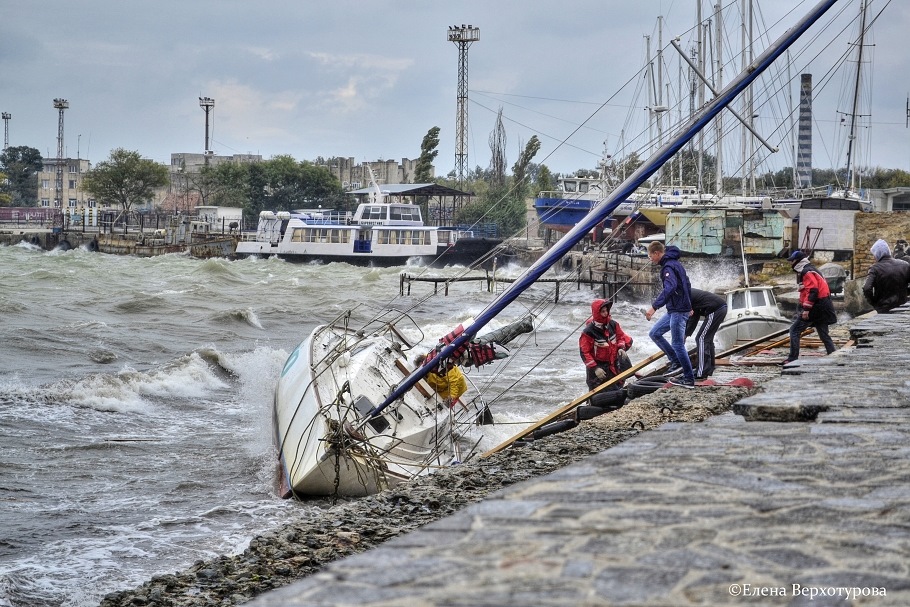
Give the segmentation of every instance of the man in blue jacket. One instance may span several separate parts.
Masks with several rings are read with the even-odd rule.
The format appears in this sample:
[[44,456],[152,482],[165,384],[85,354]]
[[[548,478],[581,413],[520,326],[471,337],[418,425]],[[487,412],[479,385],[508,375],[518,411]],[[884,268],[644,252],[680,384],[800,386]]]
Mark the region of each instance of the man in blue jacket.
[[[663,243],[656,241],[650,244],[648,249],[651,262],[661,266],[660,272],[663,289],[645,314],[649,322],[656,310],[666,305],[667,314],[659,319],[649,333],[649,337],[666,355],[670,363],[671,372],[678,367],[682,369],[682,376],[669,379],[671,384],[687,388],[694,388],[694,375],[685,342],[685,332],[688,319],[692,313],[691,286],[685,270],[679,261],[680,250],[675,246],[664,247]],[[668,331],[671,333],[672,345],[663,337]]]

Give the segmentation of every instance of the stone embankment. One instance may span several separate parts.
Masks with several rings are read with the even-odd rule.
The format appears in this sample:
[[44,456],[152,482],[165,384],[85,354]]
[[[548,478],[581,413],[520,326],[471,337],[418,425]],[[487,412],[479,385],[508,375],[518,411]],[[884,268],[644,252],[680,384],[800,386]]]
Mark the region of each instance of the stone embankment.
[[100,603],[104,607],[147,605],[189,606],[241,604],[264,592],[316,573],[335,560],[372,549],[386,541],[453,514],[503,488],[553,472],[669,422],[699,422],[730,409],[732,403],[755,390],[745,388],[703,388],[696,391],[662,390],[633,400],[621,409],[584,422],[572,430],[442,471],[404,486],[372,496],[348,501],[306,514],[296,523],[254,539],[242,554],[198,562],[186,571],[158,576],[137,589],[110,594]]
[[107,596],[102,605],[232,605],[251,600],[256,607],[279,605],[359,606],[492,605],[905,605],[910,604],[910,568],[906,552],[910,541],[910,423],[906,422],[910,391],[901,372],[910,341],[910,311],[856,320],[850,330],[857,344],[827,357],[804,357],[803,363],[763,382],[760,389],[730,388],[666,389],[635,399],[620,410],[584,422],[575,429],[442,472],[402,488],[331,507],[253,541],[243,554],[198,563],[185,572],[157,577],[140,588]]

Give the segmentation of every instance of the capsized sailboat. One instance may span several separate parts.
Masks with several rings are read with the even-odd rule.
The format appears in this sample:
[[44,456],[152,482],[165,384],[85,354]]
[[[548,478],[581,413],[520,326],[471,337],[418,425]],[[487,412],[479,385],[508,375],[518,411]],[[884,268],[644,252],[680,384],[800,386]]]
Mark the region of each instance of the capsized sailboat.
[[[465,459],[474,447],[465,438],[473,426],[487,423],[492,416],[481,396],[448,399],[427,383],[420,382],[395,405],[381,414],[366,418],[376,404],[381,401],[397,381],[411,373],[416,356],[408,356],[414,347],[406,338],[400,313],[356,329],[349,325],[349,312],[318,328],[290,354],[281,373],[275,394],[274,422],[279,448],[282,496],[364,496]],[[505,357],[503,346],[533,329],[533,322],[528,316],[467,343],[449,359],[460,367],[479,367]],[[462,332],[461,324],[428,353],[421,352],[428,368],[438,368],[443,361],[434,354]]]
[[585,217],[482,312],[474,322],[444,339],[435,356],[412,371],[401,362],[402,340],[390,337],[397,331],[390,323],[374,331],[355,331],[345,328],[320,327],[292,353],[282,372],[275,398],[276,428],[283,478],[290,486],[288,493],[366,495],[430,470],[459,460],[456,445],[460,424],[468,423],[478,411],[459,412],[456,407],[443,411],[433,405],[422,378],[448,360],[458,361],[480,331],[613,211],[717,115],[838,0],[823,0],[806,16],[783,35],[686,124],[680,131]]

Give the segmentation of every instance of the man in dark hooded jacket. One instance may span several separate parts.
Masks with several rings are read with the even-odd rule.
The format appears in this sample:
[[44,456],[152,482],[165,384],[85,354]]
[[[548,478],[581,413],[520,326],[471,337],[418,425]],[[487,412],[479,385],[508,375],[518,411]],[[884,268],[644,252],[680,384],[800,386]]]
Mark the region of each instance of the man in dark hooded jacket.
[[[625,352],[631,347],[633,340],[621,328],[618,323],[609,316],[612,305],[611,299],[595,299],[591,305],[592,316],[588,320],[579,338],[579,351],[586,368],[586,381],[590,391],[632,366]],[[618,382],[618,386],[622,387],[622,382]]]
[[836,350],[828,331],[829,325],[837,323],[837,316],[830,298],[830,290],[825,279],[810,262],[806,254],[798,250],[792,253],[788,259],[797,277],[800,304],[790,328],[790,349],[788,358],[783,364],[799,359],[801,334],[807,328],[814,327],[828,354]]
[[[656,310],[665,305],[668,313],[659,319],[649,333],[649,337],[667,356],[671,369],[678,366],[682,368],[682,377],[670,379],[671,384],[687,388],[694,388],[694,373],[685,343],[685,330],[688,319],[692,312],[692,308],[690,292],[691,288],[685,269],[679,261],[681,251],[675,246],[664,247],[663,243],[656,241],[649,244],[649,257],[652,263],[660,265],[660,273],[663,289],[649,309],[645,312],[646,318],[650,321]],[[671,333],[672,345],[663,337],[668,331]]]
[[886,313],[894,308],[904,304],[908,298],[908,282],[910,282],[910,263],[901,259],[892,258],[889,246],[886,241],[879,239],[872,246],[870,251],[877,260],[870,268],[863,286],[863,293],[865,298],[875,309],[879,313]]

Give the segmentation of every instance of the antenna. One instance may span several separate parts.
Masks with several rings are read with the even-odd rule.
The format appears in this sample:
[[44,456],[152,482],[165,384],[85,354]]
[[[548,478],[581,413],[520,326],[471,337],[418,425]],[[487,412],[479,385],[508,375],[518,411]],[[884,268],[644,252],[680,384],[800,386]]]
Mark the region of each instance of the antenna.
[[9,136],[9,128],[8,130],[9,121],[11,118],[11,114],[8,112],[2,112],[2,118],[4,122],[4,143],[3,148],[4,150],[8,148]]
[[459,52],[458,85],[456,104],[456,144],[455,165],[456,179],[459,191],[463,189],[468,156],[466,138],[467,121],[468,71],[468,49],[472,43],[480,40],[479,28],[469,25],[463,25],[459,26],[449,26],[447,36],[448,41],[455,43]]
[[205,139],[204,162],[207,167],[209,163],[209,158],[212,153],[209,148],[209,113],[214,108],[215,102],[214,98],[204,97],[199,97],[199,104],[203,109],[205,113]]
[[53,100],[53,107],[58,109],[58,138],[56,169],[55,190],[55,208],[62,208],[64,148],[64,112],[69,106],[68,100],[57,98]]

